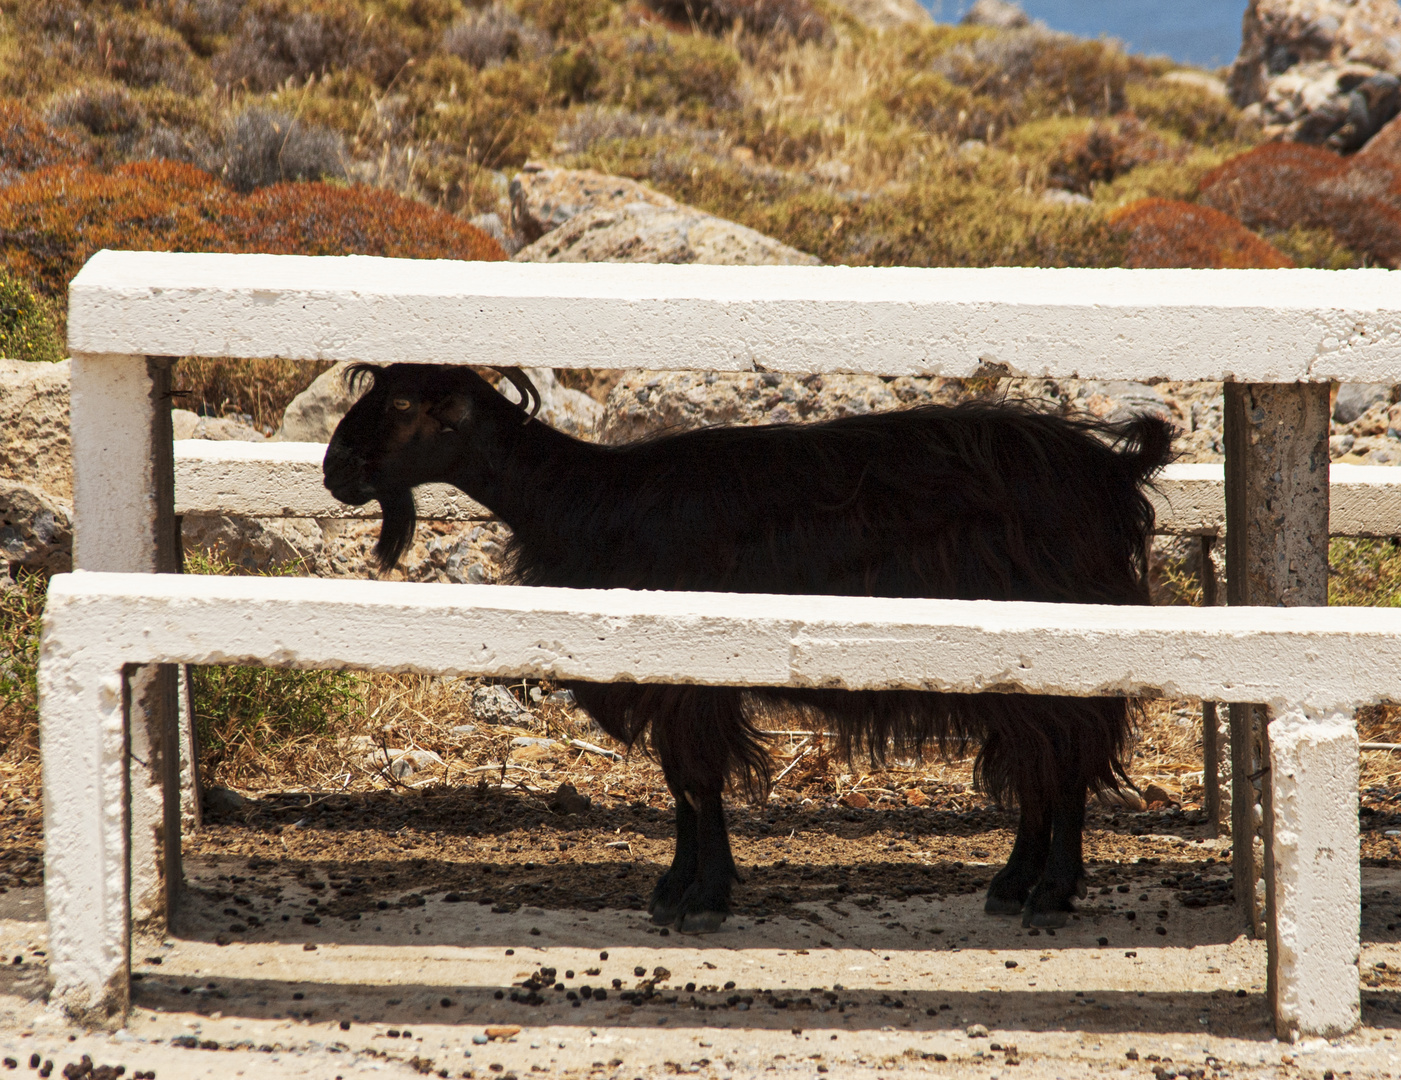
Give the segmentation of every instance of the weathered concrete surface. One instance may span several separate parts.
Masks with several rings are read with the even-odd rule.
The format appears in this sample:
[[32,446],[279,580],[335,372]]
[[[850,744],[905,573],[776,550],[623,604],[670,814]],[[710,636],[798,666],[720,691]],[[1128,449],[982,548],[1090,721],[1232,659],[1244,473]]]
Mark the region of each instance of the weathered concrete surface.
[[1283,1039],[1302,1031],[1330,1036],[1346,1034],[1360,1023],[1358,958],[1360,883],[1357,797],[1358,777],[1357,732],[1350,713],[1311,715],[1300,707],[1276,714],[1268,726],[1270,777],[1267,824],[1272,836],[1267,871],[1273,912],[1269,953],[1269,986],[1274,1003],[1276,1033]]
[[339,257],[100,252],[79,272],[70,289],[69,335],[75,351],[480,364],[485,357],[522,366],[791,371],[967,376],[997,373],[1128,380],[1401,382],[1401,299],[1387,271],[1119,270],[1009,268],[959,269],[510,264]]
[[[325,489],[322,472],[326,444],[295,442],[244,443],[192,440],[175,443],[175,511],[182,515],[336,519],[380,516],[377,502],[354,508],[338,501]],[[420,519],[471,520],[490,516],[486,509],[449,485],[424,485],[414,491]]]
[[[372,921],[283,928],[220,948],[213,940],[224,902],[203,898],[182,935],[139,955],[134,1009],[126,1028],[114,1037],[69,1029],[43,1007],[45,931],[41,909],[22,915],[23,897],[0,911],[0,956],[24,953],[25,965],[0,972],[0,1056],[53,1058],[57,1072],[86,1052],[97,1062],[181,1077],[252,1077],[415,1076],[411,1058],[460,1074],[587,1076],[648,1077],[695,1069],[699,1077],[795,1076],[880,1077],[892,1071],[948,1077],[1150,1077],[1154,1054],[1181,1069],[1203,1068],[1211,1058],[1232,1076],[1318,1078],[1327,1070],[1360,1078],[1396,1074],[1401,1056],[1380,1011],[1371,1026],[1341,1040],[1271,1041],[1266,1003],[1264,943],[1238,936],[1227,907],[1174,912],[1157,947],[1103,948],[1097,937],[1125,932],[1123,918],[1088,913],[1051,937],[1028,938],[1015,921],[984,917],[978,897],[867,898],[857,889],[835,906],[811,904],[812,920],[737,921],[712,938],[660,938],[640,912],[523,909],[506,915],[429,896],[423,909],[391,909]],[[571,1009],[567,1000],[532,1008],[494,999],[543,964],[577,972],[565,985],[607,985],[609,1000]],[[670,971],[658,989],[679,995],[676,1005],[632,1008],[618,1001],[611,979],[634,988],[636,966]],[[216,875],[248,873],[243,860],[199,858],[188,867],[196,888],[228,888]],[[694,994],[720,1010],[689,1009],[685,984],[721,987],[730,980],[736,989]],[[1401,962],[1401,946],[1376,944],[1366,949],[1365,964]],[[483,1044],[472,1042],[496,1022],[522,1026],[518,1034]],[[1396,884],[1394,873],[1366,871],[1370,895]],[[768,989],[776,999],[808,997],[812,1007],[779,1009],[766,1004]],[[756,999],[745,1012],[722,1006],[731,992]],[[1172,902],[1169,893],[1149,885],[1147,910]],[[181,1049],[170,1040],[190,1036],[219,1048]],[[846,1007],[838,1011],[823,995],[837,984]],[[289,903],[314,895],[290,880]],[[973,1023],[989,1029],[986,1038],[964,1034]]]
[[[173,445],[170,402],[172,360],[152,357],[78,354],[72,359],[71,380],[74,524],[73,563],[77,569],[170,575],[180,571],[180,555],[173,506]],[[177,671],[164,664],[134,673],[129,681],[129,748],[132,762],[128,803],[123,812],[130,814],[130,917],[137,928],[158,929],[174,907],[180,880],[179,738],[175,714]],[[113,813],[111,779],[104,771],[99,798],[105,813]],[[45,745],[45,774],[63,765],[50,763],[55,746]]]
[[[44,658],[101,672],[135,662],[264,664],[488,676],[522,674],[608,681],[629,680],[734,685],[826,685],[852,689],[901,687],[967,692],[1006,690],[1073,695],[1136,694],[1289,704],[1299,701],[1363,704],[1401,693],[1401,609],[1250,609],[1152,608],[1011,602],[669,592],[127,574],[58,575],[51,583],[43,637]],[[44,675],[42,685],[57,691],[70,684]]]

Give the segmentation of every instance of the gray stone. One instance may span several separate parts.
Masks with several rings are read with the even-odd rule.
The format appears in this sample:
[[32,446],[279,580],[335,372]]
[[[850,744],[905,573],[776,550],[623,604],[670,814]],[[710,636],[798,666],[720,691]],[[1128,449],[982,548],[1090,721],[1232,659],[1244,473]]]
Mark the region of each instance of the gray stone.
[[483,723],[496,725],[531,726],[535,723],[535,715],[519,703],[506,687],[497,685],[475,687],[471,696],[471,708],[476,718]]
[[319,375],[306,390],[296,396],[287,407],[280,427],[272,438],[277,441],[328,443],[336,426],[359,395],[359,391],[351,388],[345,381],[345,371],[350,365],[346,362],[341,362]]
[[314,564],[321,552],[324,537],[320,526],[313,519],[291,518],[258,519],[237,517],[185,515],[182,519],[182,539],[186,549],[202,549],[249,572],[260,572],[291,563]]
[[267,437],[251,425],[239,419],[230,417],[206,417],[186,409],[171,409],[173,436],[176,440],[251,441],[265,441]]
[[600,442],[622,443],[662,430],[685,430],[718,424],[761,424],[819,420],[884,411],[922,402],[954,402],[964,394],[963,386],[953,380],[905,378],[886,380],[876,376],[833,374],[802,377],[772,373],[657,372],[628,370],[606,400],[598,430]]
[[64,573],[72,570],[72,507],[48,492],[22,483],[0,480],[0,558],[28,570],[49,573]]
[[702,263],[720,265],[819,265],[820,260],[747,227],[688,207],[662,208],[649,203],[637,202],[615,207],[588,210],[566,221],[514,255],[517,262],[595,262]]
[[1391,386],[1387,384],[1358,384],[1344,383],[1339,386],[1333,409],[1333,420],[1342,424],[1350,424],[1359,418],[1373,406],[1391,400]]
[[208,811],[226,814],[235,814],[243,812],[250,805],[250,800],[232,789],[221,787],[211,787],[205,789],[203,793],[204,809]]

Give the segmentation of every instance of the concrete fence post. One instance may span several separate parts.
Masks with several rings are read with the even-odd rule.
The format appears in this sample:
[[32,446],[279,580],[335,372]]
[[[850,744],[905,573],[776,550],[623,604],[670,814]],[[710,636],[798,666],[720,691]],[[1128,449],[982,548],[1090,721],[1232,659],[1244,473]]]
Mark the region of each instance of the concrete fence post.
[[[1227,600],[1230,605],[1279,606],[1321,606],[1327,604],[1327,563],[1329,528],[1329,387],[1328,383],[1248,384],[1225,383],[1224,410]],[[1255,843],[1261,819],[1255,781],[1268,786],[1267,759],[1263,753],[1263,711],[1251,705],[1230,705],[1232,780],[1232,861],[1236,899],[1246,923],[1257,934],[1264,929],[1265,912],[1256,886],[1264,867]]]
[[[74,566],[82,570],[158,573],[178,573],[180,562],[174,512],[174,471],[170,403],[172,359],[125,355],[75,353],[72,360],[71,421],[74,470]],[[180,860],[181,789],[176,666],[161,664],[134,669],[130,674],[129,783],[131,918],[140,932],[163,934],[174,911],[182,874]]]
[[1266,875],[1269,915],[1267,987],[1278,1037],[1288,1040],[1303,1035],[1333,1037],[1352,1031],[1360,1021],[1359,951],[1360,927],[1360,844],[1357,803],[1359,757],[1357,733],[1350,709],[1332,710],[1321,715],[1297,705],[1276,711],[1266,730],[1271,783],[1266,787]]

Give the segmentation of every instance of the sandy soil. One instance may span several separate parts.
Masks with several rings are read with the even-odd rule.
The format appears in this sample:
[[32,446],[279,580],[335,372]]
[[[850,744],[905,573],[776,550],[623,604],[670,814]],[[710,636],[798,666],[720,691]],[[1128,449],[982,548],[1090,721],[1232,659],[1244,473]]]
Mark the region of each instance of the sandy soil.
[[1226,896],[1227,842],[1208,838],[1192,813],[1092,814],[1087,836],[1092,892],[1067,928],[1039,933],[981,914],[981,888],[1009,846],[1011,817],[991,809],[853,809],[784,802],[734,811],[732,824],[743,874],[735,915],[718,935],[692,939],[651,926],[640,906],[670,849],[670,820],[658,807],[599,798],[585,815],[553,816],[529,792],[488,790],[336,796],[308,809],[309,796],[266,796],[214,820],[186,843],[187,896],[177,935],[136,946],[135,1014],[116,1035],[72,1032],[45,1011],[44,927],[39,889],[11,888],[0,903],[0,1058],[54,1060],[56,1076],[86,1053],[95,1062],[165,1077],[415,1075],[491,1077],[862,1076],[899,1069],[952,1077],[1401,1076],[1394,1035],[1401,1022],[1400,868],[1384,865],[1386,809],[1366,815],[1372,857],[1364,871],[1364,1031],[1341,1041],[1280,1045],[1269,1034],[1262,945],[1239,934]]

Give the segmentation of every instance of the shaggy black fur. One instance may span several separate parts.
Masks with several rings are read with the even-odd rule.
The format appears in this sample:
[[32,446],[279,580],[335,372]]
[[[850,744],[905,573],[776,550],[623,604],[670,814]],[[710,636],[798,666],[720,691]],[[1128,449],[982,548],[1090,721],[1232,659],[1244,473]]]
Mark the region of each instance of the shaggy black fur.
[[[930,406],[811,424],[701,429],[611,447],[581,442],[527,417],[474,372],[460,367],[397,365],[356,371],[369,388],[338,426],[325,458],[325,486],[344,502],[381,501],[384,518],[377,553],[384,567],[395,565],[416,528],[411,488],[426,482],[450,482],[493,510],[513,531],[510,554],[516,583],[557,586],[1135,604],[1148,602],[1145,556],[1154,513],[1141,488],[1169,458],[1172,427],[1149,415],[1118,425],[1059,415],[1025,404]],[[575,696],[607,732],[630,745],[646,738],[677,801],[678,851],[652,898],[653,917],[692,932],[715,929],[728,911],[734,869],[721,804],[722,789],[731,777],[755,794],[767,785],[771,767],[757,719],[795,710],[836,729],[847,752],[914,754],[980,743],[976,774],[983,789],[1021,809],[1013,855],[988,889],[989,912],[1023,912],[1027,925],[1061,926],[1084,888],[1081,837],[1087,790],[1116,786],[1132,716],[1126,699],[574,683]]]

